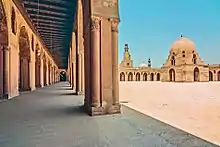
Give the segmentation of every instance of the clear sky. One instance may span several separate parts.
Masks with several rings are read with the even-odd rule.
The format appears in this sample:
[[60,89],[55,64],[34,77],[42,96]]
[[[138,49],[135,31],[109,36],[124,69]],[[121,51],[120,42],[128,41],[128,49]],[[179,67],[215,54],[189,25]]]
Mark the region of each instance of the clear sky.
[[123,56],[124,48],[124,44],[128,43],[130,48],[131,56],[136,66],[145,61],[147,62],[148,58],[151,57],[153,67],[160,67],[165,61],[168,55],[171,46],[173,42],[179,38],[181,34],[185,37],[189,38],[195,43],[197,52],[199,52],[200,57],[207,63],[211,64],[216,63],[220,63],[220,0],[119,0],[119,5],[121,22],[119,26],[119,61],[121,62]]

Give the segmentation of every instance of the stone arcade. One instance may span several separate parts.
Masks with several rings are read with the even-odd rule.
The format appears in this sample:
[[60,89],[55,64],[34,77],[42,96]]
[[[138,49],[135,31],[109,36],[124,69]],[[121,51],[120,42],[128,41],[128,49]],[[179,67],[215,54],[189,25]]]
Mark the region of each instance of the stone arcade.
[[119,77],[120,81],[151,81],[174,82],[199,82],[216,81],[220,81],[220,64],[209,65],[205,63],[201,60],[194,44],[190,39],[186,38],[182,36],[172,44],[169,54],[167,59],[161,68],[152,68],[150,59],[148,60],[148,64],[143,63],[137,67],[133,67],[133,61],[130,54],[129,49],[126,43],[124,53],[124,58],[120,64],[120,72]]
[[[118,0],[101,0],[97,1],[91,0],[59,1],[44,0],[37,3],[30,0],[0,0],[0,72],[0,95],[1,99],[10,99],[19,95],[20,91],[32,91],[38,88],[53,84],[60,81],[60,74],[66,75],[71,84],[72,88],[78,95],[85,94],[85,108],[90,115],[100,115],[105,114],[120,113],[118,75],[118,26],[120,21],[118,11]],[[69,36],[71,42],[66,42]],[[67,51],[67,57],[65,56]]]

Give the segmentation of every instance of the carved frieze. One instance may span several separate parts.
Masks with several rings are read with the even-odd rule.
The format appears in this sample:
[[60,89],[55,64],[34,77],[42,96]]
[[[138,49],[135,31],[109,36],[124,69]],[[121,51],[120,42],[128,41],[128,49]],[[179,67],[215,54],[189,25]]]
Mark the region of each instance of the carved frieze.
[[105,18],[109,18],[113,17],[115,18],[119,18],[118,5],[118,0],[93,0],[91,4],[91,7],[92,15],[99,15],[104,17]]

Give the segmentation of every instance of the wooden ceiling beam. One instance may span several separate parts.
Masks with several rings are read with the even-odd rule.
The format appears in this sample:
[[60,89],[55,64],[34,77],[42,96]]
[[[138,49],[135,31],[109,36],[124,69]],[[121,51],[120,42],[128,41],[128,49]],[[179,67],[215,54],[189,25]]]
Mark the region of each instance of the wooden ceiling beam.
[[[47,9],[50,8],[48,9],[52,9],[57,10],[68,11],[68,9],[64,7],[57,6],[45,4],[43,3],[39,3],[39,7],[48,8]],[[27,5],[31,5],[36,6],[38,7],[38,2],[32,2],[25,0],[22,2]]]
[[50,14],[55,15],[63,17],[68,16],[66,13],[55,12],[53,11],[45,10],[34,8],[25,8],[29,11],[42,13],[40,14],[48,14],[52,15]]

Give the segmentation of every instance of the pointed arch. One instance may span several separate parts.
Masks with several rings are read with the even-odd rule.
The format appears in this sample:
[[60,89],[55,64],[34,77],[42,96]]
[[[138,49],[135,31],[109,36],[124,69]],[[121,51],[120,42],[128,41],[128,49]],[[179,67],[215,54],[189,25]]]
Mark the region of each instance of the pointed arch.
[[209,81],[213,81],[213,75],[212,71],[209,71]]
[[218,71],[217,74],[217,80],[220,81],[220,71]]
[[125,81],[125,76],[124,72],[121,72],[120,75],[120,81]]
[[169,81],[171,82],[175,82],[175,71],[172,67],[169,71]]
[[133,73],[131,72],[129,72],[128,77],[128,81],[133,81]]
[[160,81],[160,73],[157,73],[157,81]]
[[154,81],[154,73],[151,73],[150,76],[150,80],[153,81]]
[[140,81],[140,73],[138,73],[140,72],[136,73],[136,81]]
[[8,93],[8,87],[6,87],[8,82],[8,69],[5,68],[9,67],[7,65],[7,58],[6,53],[10,52],[10,50],[8,50],[8,23],[6,17],[6,13],[2,0],[0,2],[0,98],[6,96]]
[[199,77],[200,79],[200,73],[198,67],[195,67],[194,72],[194,81],[196,82],[200,81]]
[[143,76],[143,81],[147,81],[147,73],[144,73]]

